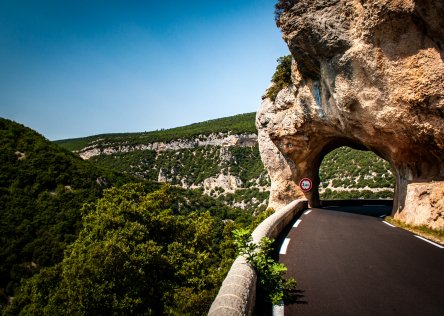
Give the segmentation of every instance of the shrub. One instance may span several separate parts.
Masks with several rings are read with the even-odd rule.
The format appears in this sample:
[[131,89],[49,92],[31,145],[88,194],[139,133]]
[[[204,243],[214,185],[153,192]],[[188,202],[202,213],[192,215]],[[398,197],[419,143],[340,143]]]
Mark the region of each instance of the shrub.
[[285,292],[295,288],[297,282],[292,278],[285,280],[283,276],[287,269],[283,264],[275,261],[271,256],[273,240],[266,237],[262,238],[259,244],[257,246],[252,240],[251,231],[244,229],[238,229],[233,231],[235,238],[235,242],[239,255],[243,255],[248,263],[252,265],[256,271],[258,276],[258,300],[262,299],[275,305],[279,304],[283,301]]
[[[119,188],[115,188],[104,191],[104,196],[96,202],[85,204],[82,210],[83,216],[83,227],[77,240],[67,248],[63,261],[55,266],[42,269],[40,273],[26,282],[4,314],[9,315],[24,314],[35,315],[201,315],[206,313],[216,293],[224,273],[220,268],[219,248],[217,241],[221,240],[221,224],[207,212],[193,212],[183,215],[175,213],[172,208],[172,197],[167,186],[147,194],[142,184],[129,184]],[[229,254],[229,250],[226,246],[224,251]]]
[[292,56],[288,55],[277,59],[278,64],[275,72],[271,80],[273,84],[266,92],[266,97],[270,98],[273,101],[275,101],[277,95],[283,88],[287,87],[292,83],[291,76],[291,72]]

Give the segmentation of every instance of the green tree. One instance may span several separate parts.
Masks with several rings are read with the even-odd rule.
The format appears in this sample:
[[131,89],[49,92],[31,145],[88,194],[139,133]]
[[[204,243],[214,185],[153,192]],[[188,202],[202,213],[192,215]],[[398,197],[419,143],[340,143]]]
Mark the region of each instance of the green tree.
[[168,187],[146,194],[142,184],[129,184],[122,187],[106,190],[103,197],[95,203],[87,204],[83,209],[83,227],[78,238],[68,249],[62,262],[57,266],[43,270],[24,285],[12,305],[6,310],[5,315],[31,313],[37,315],[43,314],[60,315],[64,314],[87,315],[143,314],[150,315],[168,314],[173,315],[198,315],[206,313],[223,277],[217,267],[220,261],[215,243],[217,230],[213,219],[208,213],[180,215],[174,214],[168,192]]
[[291,76],[291,72],[292,56],[288,55],[277,59],[278,64],[275,72],[271,80],[273,84],[267,91],[265,95],[273,101],[276,99],[277,95],[283,88],[288,87],[292,83]]

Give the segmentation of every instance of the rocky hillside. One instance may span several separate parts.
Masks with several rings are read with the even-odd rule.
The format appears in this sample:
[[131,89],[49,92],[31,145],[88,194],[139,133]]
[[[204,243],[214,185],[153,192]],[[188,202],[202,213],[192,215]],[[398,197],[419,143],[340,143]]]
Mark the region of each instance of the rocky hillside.
[[242,208],[253,207],[260,207],[265,208],[267,204],[269,181],[260,159],[257,143],[256,129],[254,123],[255,113],[243,114],[166,130],[141,133],[99,135],[85,138],[57,141],[59,145],[76,153],[81,157],[94,163],[99,166],[133,175],[143,179],[170,183],[184,188],[201,189],[208,195],[221,198],[229,205]]
[[[249,113],[167,130],[141,133],[101,135],[78,139],[57,141],[61,146],[71,149],[83,158],[103,167],[134,175],[140,178],[168,183],[185,188],[200,188],[206,194],[223,200],[229,205],[243,208],[250,207],[265,207],[268,203],[270,180],[259,155],[256,129],[254,125],[255,113]],[[323,180],[323,193],[326,198],[385,198],[393,196],[392,179],[388,164],[374,154],[348,149],[339,149],[338,153],[333,151],[331,158],[326,158],[320,175]],[[353,159],[354,164],[347,164],[344,160]]]

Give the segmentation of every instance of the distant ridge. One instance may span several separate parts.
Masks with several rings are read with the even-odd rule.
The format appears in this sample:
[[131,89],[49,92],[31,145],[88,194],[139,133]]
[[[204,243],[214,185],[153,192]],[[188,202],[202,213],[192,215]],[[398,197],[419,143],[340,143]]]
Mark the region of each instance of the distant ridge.
[[114,133],[102,134],[86,137],[58,140],[54,142],[64,148],[71,151],[77,151],[100,139],[108,141],[121,143],[123,141],[130,145],[143,143],[164,142],[176,139],[189,139],[201,135],[208,135],[214,133],[229,133],[233,134],[250,133],[257,133],[255,125],[255,112],[252,112],[228,117],[220,118],[169,129],[148,132],[128,133]]

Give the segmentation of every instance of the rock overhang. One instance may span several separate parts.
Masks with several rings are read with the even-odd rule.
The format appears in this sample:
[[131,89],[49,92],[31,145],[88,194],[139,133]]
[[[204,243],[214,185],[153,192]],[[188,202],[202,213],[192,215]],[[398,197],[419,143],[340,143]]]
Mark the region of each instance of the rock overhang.
[[[391,1],[387,0],[369,1],[321,0],[309,1],[295,1],[295,5],[281,16],[279,25],[295,61],[292,70],[292,85],[279,93],[275,101],[266,100],[258,113],[259,142],[267,142],[267,149],[271,143],[283,154],[278,163],[290,163],[282,183],[297,182],[301,177],[312,176],[316,188],[318,180],[318,169],[324,155],[335,148],[344,145],[354,148],[370,150],[391,163],[396,177],[394,215],[401,219],[413,217],[404,210],[406,195],[412,200],[408,184],[419,182],[428,182],[438,187],[444,179],[444,69],[442,45],[444,39],[442,29],[443,21],[437,17],[444,16],[444,5],[438,4],[434,7],[425,1]],[[311,204],[318,204],[319,194],[310,193]],[[295,198],[305,195],[296,187],[292,189]],[[269,172],[276,169],[264,162]],[[276,183],[275,188],[285,187]],[[282,181],[275,176],[275,182]]]

